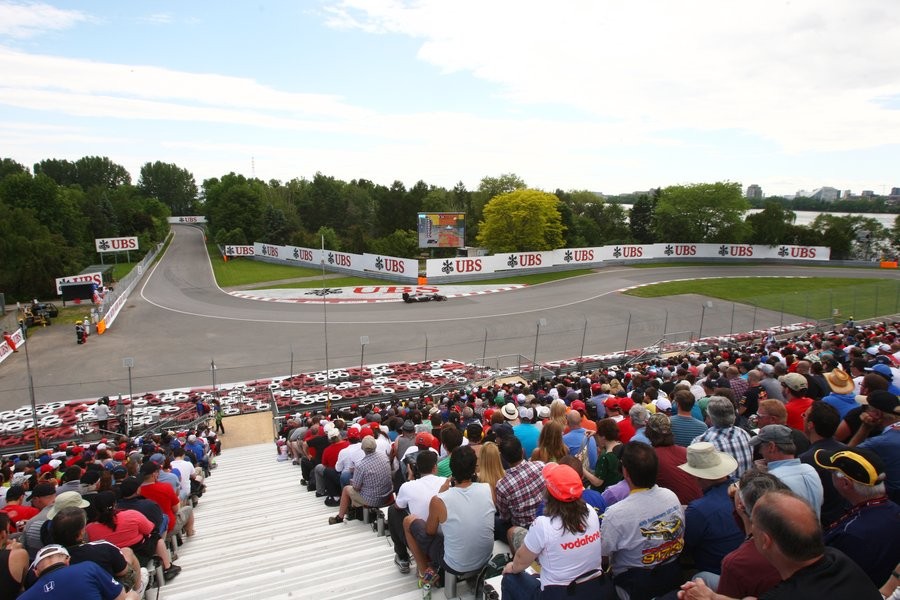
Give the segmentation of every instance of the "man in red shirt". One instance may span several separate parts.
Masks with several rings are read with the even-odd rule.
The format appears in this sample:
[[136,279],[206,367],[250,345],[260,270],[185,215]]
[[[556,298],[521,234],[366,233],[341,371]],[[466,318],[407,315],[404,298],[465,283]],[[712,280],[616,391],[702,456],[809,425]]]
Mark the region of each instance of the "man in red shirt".
[[797,373],[789,373],[779,378],[786,400],[787,420],[786,425],[801,432],[804,430],[803,415],[813,402],[812,398],[808,396],[808,384],[807,380],[804,376]]
[[23,523],[38,514],[39,509],[21,504],[24,500],[25,490],[23,486],[19,485],[13,485],[6,491],[6,506],[2,507],[2,512],[9,514],[9,530],[11,534],[19,531],[18,524]]
[[172,486],[158,481],[160,466],[151,460],[141,466],[140,473],[142,480],[142,484],[139,490],[140,495],[158,504],[162,510],[167,520],[167,530],[169,534],[175,533],[179,534],[183,529],[190,538],[194,533],[194,519],[191,505],[181,506],[179,499]]

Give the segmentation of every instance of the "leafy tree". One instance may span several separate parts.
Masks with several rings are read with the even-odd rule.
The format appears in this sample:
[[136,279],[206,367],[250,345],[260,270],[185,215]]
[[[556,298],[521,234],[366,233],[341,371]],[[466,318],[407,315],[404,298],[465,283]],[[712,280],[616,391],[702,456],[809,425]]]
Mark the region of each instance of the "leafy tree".
[[382,186],[377,187],[375,197],[377,205],[376,219],[377,225],[377,235],[382,236],[392,232],[405,221],[409,222],[411,216],[411,224],[404,228],[416,228],[416,209],[412,215],[405,214],[407,210],[407,192],[403,183],[395,180],[389,189]]
[[484,208],[484,219],[479,225],[478,244],[487,248],[493,253],[521,251],[534,251],[555,249],[562,246],[564,230],[559,210],[559,200],[555,195],[535,190],[525,189],[502,194],[493,198]]
[[793,225],[796,219],[796,213],[784,207],[781,203],[774,201],[767,201],[762,211],[747,216],[745,220],[751,229],[749,243],[772,246],[784,243],[790,243],[792,239]]
[[398,229],[387,236],[371,241],[369,251],[373,253],[406,258],[414,258],[419,254],[417,230],[400,230]]
[[27,168],[23,165],[11,159],[5,158],[0,159],[0,180],[11,174],[20,174],[28,172]]
[[650,244],[655,242],[655,237],[653,229],[653,225],[654,215],[659,196],[659,190],[656,190],[651,198],[646,194],[641,194],[631,207],[629,219],[629,227],[631,235],[635,242],[642,244]]
[[740,184],[731,182],[717,182],[712,184],[698,184],[668,187],[662,190],[654,212],[653,229],[657,240],[668,242],[707,243],[734,243],[747,238],[748,227],[743,218],[749,206],[742,193]]
[[45,159],[34,165],[33,170],[35,175],[41,174],[45,175],[56,182],[57,184],[62,186],[79,185],[78,174],[78,170],[75,163],[67,160],[57,159]]
[[179,216],[191,215],[195,213],[198,190],[194,177],[188,170],[181,168],[174,164],[157,161],[152,163],[148,162],[141,167],[138,189],[144,194],[158,199],[170,208],[172,214]]
[[512,173],[503,174],[498,177],[483,177],[479,185],[478,192],[484,195],[487,202],[498,195],[524,189],[527,187],[523,179]]
[[324,247],[327,250],[341,251],[342,247],[340,242],[340,238],[334,230],[328,227],[320,227],[315,235],[316,243],[312,246],[318,248]]
[[261,239],[269,243],[280,245],[284,245],[288,242],[290,235],[287,219],[281,209],[268,204],[263,211],[263,224],[261,234]]
[[821,232],[821,244],[831,248],[831,258],[836,260],[853,259],[869,260],[890,253],[890,239],[889,232],[875,219],[854,215],[836,215],[824,213],[817,216],[809,225],[809,229]]

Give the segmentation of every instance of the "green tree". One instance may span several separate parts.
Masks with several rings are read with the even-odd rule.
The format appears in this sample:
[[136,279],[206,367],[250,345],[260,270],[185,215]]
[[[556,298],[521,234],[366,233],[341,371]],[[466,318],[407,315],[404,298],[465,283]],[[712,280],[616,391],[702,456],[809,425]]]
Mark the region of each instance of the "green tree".
[[662,190],[654,212],[653,226],[656,240],[666,242],[707,243],[734,243],[746,239],[749,227],[744,220],[744,214],[750,205],[743,196],[740,184],[731,182],[717,182],[712,184],[700,184],[671,186]]
[[156,198],[169,207],[173,215],[182,216],[193,215],[196,211],[195,205],[197,200],[198,190],[193,174],[186,170],[172,163],[165,163],[157,161],[152,163],[148,162],[141,167],[138,189],[145,195]]
[[792,243],[793,226],[797,215],[777,201],[767,201],[762,211],[746,216],[746,222],[751,228],[749,243],[772,246],[785,243]]
[[417,256],[419,252],[418,243],[418,235],[416,231],[412,230],[397,230],[382,238],[371,240],[369,252],[371,253],[404,258],[413,258]]
[[650,244],[655,242],[655,237],[653,227],[654,215],[659,196],[659,191],[658,189],[653,193],[652,197],[646,194],[641,194],[633,204],[629,216],[629,227],[631,235],[635,242],[642,244]]
[[564,229],[559,210],[559,200],[555,195],[536,190],[525,189],[506,193],[495,196],[484,208],[484,219],[479,225],[478,244],[487,248],[492,253],[550,250],[563,246]]
[[26,173],[28,172],[27,168],[23,165],[11,159],[5,158],[0,159],[0,181],[8,175]]

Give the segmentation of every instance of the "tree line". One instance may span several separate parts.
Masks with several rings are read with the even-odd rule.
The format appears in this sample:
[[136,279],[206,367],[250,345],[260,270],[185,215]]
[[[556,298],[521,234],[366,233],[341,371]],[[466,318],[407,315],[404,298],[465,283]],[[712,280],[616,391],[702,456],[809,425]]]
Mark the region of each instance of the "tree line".
[[[897,247],[897,227],[889,231],[870,218],[824,214],[808,227],[794,225],[794,213],[778,201],[767,202],[761,214],[747,215],[749,205],[737,183],[723,182],[662,188],[638,197],[630,210],[591,191],[558,189],[551,193],[532,189],[516,174],[484,177],[472,191],[459,181],[451,190],[419,181],[409,188],[398,180],[387,186],[364,179],[345,181],[318,172],[311,178],[266,181],[231,173],[196,184],[193,174],[175,164],[158,162],[143,164],[136,185],[126,169],[105,157],[85,157],[76,161],[46,159],[28,168],[10,159],[0,159],[0,289],[10,301],[53,296],[53,279],[75,273],[98,260],[93,239],[100,237],[138,236],[142,250],[166,238],[169,216],[206,215],[210,239],[219,244],[248,244],[257,242],[318,248],[324,238],[326,248],[355,253],[374,253],[413,258],[421,255],[416,230],[418,212],[462,212],[466,214],[466,244],[487,248],[490,253],[653,242],[791,244],[831,246],[833,258],[873,257]],[[429,249],[434,257],[453,256],[455,249]]]

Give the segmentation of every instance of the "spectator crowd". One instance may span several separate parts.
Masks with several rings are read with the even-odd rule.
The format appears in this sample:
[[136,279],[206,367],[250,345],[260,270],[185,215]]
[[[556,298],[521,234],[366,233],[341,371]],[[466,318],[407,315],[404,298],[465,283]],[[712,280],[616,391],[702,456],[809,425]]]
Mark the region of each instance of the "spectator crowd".
[[55,447],[5,459],[0,470],[0,598],[71,599],[75,598],[138,599],[151,587],[157,587],[177,576],[182,568],[175,563],[178,547],[196,534],[193,511],[205,489],[204,479],[209,476],[221,447],[216,435],[204,429],[162,433],[132,438],[121,436],[84,444],[62,443]]
[[[284,421],[279,442],[300,471],[300,484],[337,512],[327,520],[332,527],[351,519],[370,520],[391,536],[395,564],[402,574],[415,570],[419,587],[427,589],[501,570],[503,598],[821,598],[899,598],[900,524],[900,337],[897,323],[845,324],[830,331],[658,358],[645,363],[544,377],[534,381],[512,378],[419,398],[295,416]],[[494,542],[509,546],[509,561],[497,565]]]

